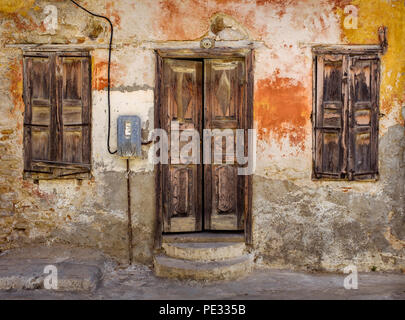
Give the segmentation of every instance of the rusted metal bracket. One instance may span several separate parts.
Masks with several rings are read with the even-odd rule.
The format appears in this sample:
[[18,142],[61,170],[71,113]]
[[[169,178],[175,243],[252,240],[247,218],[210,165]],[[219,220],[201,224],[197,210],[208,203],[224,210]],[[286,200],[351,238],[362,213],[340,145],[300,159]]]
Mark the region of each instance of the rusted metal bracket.
[[385,54],[388,48],[388,42],[387,38],[388,28],[385,26],[380,26],[378,30],[378,33],[380,45],[382,49],[382,53]]

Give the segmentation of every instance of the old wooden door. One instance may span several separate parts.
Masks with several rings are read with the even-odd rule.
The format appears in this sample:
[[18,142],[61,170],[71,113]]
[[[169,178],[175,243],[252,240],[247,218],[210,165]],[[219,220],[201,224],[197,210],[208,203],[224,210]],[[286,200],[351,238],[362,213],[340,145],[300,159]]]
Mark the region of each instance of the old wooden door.
[[213,137],[210,139],[211,163],[204,165],[204,208],[205,230],[243,230],[243,212],[244,188],[245,176],[238,175],[238,165],[236,157],[236,129],[244,129],[244,118],[243,107],[245,99],[245,69],[243,60],[233,59],[227,60],[209,59],[205,61],[204,102],[204,129],[210,129]]
[[[236,129],[246,129],[246,120],[242,111],[245,104],[245,68],[243,59],[206,59],[195,60],[163,59],[161,86],[161,126],[168,133],[169,151],[169,164],[161,166],[162,182],[162,198],[163,232],[189,232],[207,230],[243,230],[245,203],[245,192],[246,181],[245,176],[238,176],[235,153]],[[179,135],[187,129],[195,129],[199,134],[199,163],[185,163],[178,157],[180,149],[190,141],[180,141],[178,148],[172,142],[179,139]],[[204,149],[208,146],[212,158],[203,160]],[[204,142],[203,132],[210,137],[206,146]],[[218,157],[221,151],[223,156]]]
[[174,138],[178,141],[182,131],[189,129],[195,129],[201,136],[202,132],[202,61],[179,60],[173,59],[165,59],[163,64],[162,113],[162,129],[165,129],[168,135],[168,164],[162,166],[162,173],[163,225],[163,231],[168,232],[202,231],[202,169],[200,164],[191,163],[185,164],[179,157],[180,149],[185,142],[179,142],[178,147],[174,147]]

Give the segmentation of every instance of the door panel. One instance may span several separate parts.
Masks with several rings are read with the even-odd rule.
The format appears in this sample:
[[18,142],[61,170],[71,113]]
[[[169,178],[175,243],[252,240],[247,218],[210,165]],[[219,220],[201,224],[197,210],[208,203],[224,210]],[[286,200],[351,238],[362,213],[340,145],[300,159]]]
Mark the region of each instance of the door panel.
[[202,169],[200,164],[187,163],[188,153],[180,158],[180,152],[183,146],[192,140],[179,142],[178,147],[173,147],[172,141],[179,140],[180,134],[186,130],[196,130],[201,136],[202,124],[202,61],[165,59],[163,65],[163,86],[162,109],[162,127],[168,133],[169,151],[169,163],[162,166],[163,181],[162,185],[163,207],[163,231],[168,232],[202,231]]
[[211,151],[211,164],[204,164],[204,208],[205,230],[243,230],[243,190],[245,182],[245,176],[238,176],[237,171],[238,166],[235,155],[236,129],[245,129],[242,112],[245,99],[244,95],[245,89],[245,74],[244,61],[240,59],[207,59],[205,63],[205,75],[204,84],[205,88],[204,129],[212,129],[208,145]]

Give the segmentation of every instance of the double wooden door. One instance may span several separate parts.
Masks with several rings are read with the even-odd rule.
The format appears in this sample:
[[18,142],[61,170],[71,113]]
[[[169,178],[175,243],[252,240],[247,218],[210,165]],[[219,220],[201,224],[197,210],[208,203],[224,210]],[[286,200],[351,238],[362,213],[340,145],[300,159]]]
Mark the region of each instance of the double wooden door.
[[168,133],[168,164],[161,165],[162,185],[162,211],[164,232],[187,232],[207,230],[244,230],[247,198],[245,192],[248,180],[246,176],[238,175],[238,164],[236,156],[236,129],[248,129],[248,124],[245,111],[246,101],[246,73],[244,58],[224,59],[173,59],[165,58],[162,62],[160,97],[161,105],[161,127]]

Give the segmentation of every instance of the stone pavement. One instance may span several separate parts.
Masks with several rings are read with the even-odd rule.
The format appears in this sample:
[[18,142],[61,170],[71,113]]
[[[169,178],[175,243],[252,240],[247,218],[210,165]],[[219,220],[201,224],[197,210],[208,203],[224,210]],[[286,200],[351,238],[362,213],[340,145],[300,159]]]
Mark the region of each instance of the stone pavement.
[[[0,255],[0,299],[133,299],[137,300],[146,299],[165,299],[169,300],[188,299],[238,299],[242,300],[253,299],[398,299],[405,300],[405,274],[377,273],[360,273],[358,279],[358,290],[346,290],[343,286],[344,274],[314,273],[295,272],[282,270],[256,269],[249,275],[236,281],[220,282],[183,281],[157,278],[147,266],[137,264],[127,267],[121,266],[99,252],[83,248],[73,248],[66,246],[53,246],[51,247],[34,247],[10,251]],[[58,291],[44,289],[44,280],[47,275],[43,273],[43,268],[50,264],[56,266],[58,271]]]

